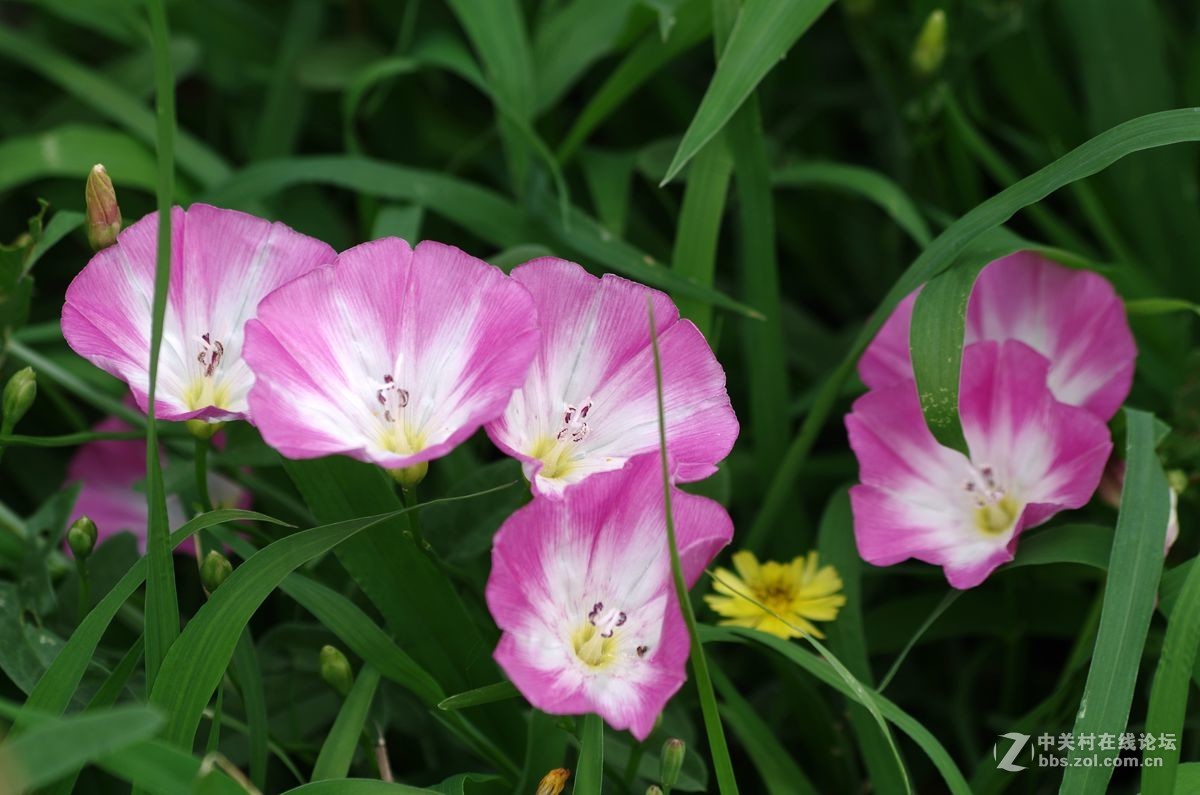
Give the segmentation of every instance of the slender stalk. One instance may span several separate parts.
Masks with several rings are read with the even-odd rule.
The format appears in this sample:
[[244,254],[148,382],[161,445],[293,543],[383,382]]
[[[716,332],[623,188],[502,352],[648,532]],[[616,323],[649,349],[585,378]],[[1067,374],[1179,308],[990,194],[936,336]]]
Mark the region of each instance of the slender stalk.
[[213,510],[208,485],[208,474],[207,461],[210,444],[210,439],[196,437],[195,442],[195,450],[194,461],[196,485],[202,511],[206,513]]
[[152,311],[146,433],[149,522],[148,527],[147,618],[145,652],[147,689],[152,690],[159,669],[171,645],[179,634],[179,610],[172,564],[166,503],[155,419],[156,386],[171,263],[171,206],[174,190],[174,158],[173,143],[175,128],[174,80],[169,47],[170,43],[164,0],[148,0],[147,5],[153,44],[156,92],[158,181],[157,186],[158,226],[157,254]]
[[90,610],[91,605],[90,582],[87,568],[85,560],[76,557],[75,562],[79,578],[78,605],[78,620],[81,622]]
[[574,793],[590,795],[594,793],[598,795],[602,792],[603,782],[604,740],[604,722],[596,713],[583,716],[580,735],[581,749],[577,766]]
[[218,686],[212,714],[210,729],[206,744],[206,755],[210,755],[216,752],[219,745],[220,726],[222,722],[224,684],[223,680]]
[[722,795],[736,794],[738,789],[726,739],[723,730],[713,687],[683,572],[679,555],[671,505],[671,484],[668,464],[661,361],[652,302],[648,302],[649,317],[656,383],[660,452],[663,477],[665,516],[670,553],[672,575],[677,597],[687,628],[691,645],[690,656],[719,790]]

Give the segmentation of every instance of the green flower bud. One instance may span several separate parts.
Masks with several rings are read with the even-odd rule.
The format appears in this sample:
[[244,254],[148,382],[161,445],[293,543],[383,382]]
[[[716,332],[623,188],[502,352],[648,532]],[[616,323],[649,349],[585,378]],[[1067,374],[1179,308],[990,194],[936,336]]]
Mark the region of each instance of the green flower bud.
[[563,768],[558,768],[550,771],[542,778],[536,791],[535,795],[560,795],[564,789],[565,785],[571,774],[570,770]]
[[1175,469],[1167,471],[1166,475],[1169,486],[1177,495],[1184,493],[1189,485],[1189,479],[1187,473],[1182,470]]
[[85,195],[87,219],[87,238],[93,250],[98,251],[114,244],[121,229],[122,219],[113,184],[102,164],[96,164],[92,169],[88,176],[85,188]]
[[200,573],[201,581],[205,590],[210,594],[214,593],[223,583],[232,572],[232,566],[229,560],[216,550],[211,550],[205,558],[201,566]]
[[426,476],[428,471],[428,462],[421,462],[408,467],[393,469],[388,470],[389,474],[405,489],[409,489],[414,487],[421,483]]
[[354,676],[349,662],[341,650],[331,645],[324,645],[320,651],[320,673],[325,682],[331,686],[343,696],[347,695],[354,683]]
[[67,542],[74,556],[79,560],[85,560],[92,552],[97,542],[98,536],[97,526],[90,518],[83,516],[76,520],[67,531]]
[[938,71],[944,59],[946,52],[947,19],[943,9],[937,9],[930,14],[917,37],[911,57],[913,69],[919,76],[928,77]]
[[2,428],[4,433],[10,433],[19,421],[27,412],[34,402],[37,392],[37,381],[35,371],[30,367],[25,367],[12,375],[4,388],[2,401],[3,405],[3,413]]
[[211,439],[224,425],[224,423],[218,422],[209,422],[204,420],[192,419],[185,422],[185,426],[190,434],[196,439],[205,440]]
[[646,795],[664,795],[663,790],[657,785],[650,785],[646,791]]
[[660,779],[663,786],[668,790],[675,786],[683,764],[686,750],[685,743],[677,738],[669,738],[663,745],[660,758]]

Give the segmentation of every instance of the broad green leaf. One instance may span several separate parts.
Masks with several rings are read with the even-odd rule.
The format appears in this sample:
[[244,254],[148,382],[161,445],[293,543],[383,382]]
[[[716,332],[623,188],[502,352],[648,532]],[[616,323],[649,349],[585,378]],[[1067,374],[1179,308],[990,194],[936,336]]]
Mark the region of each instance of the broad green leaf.
[[1032,565],[1072,563],[1088,566],[1103,571],[1107,570],[1114,536],[1113,529],[1096,525],[1066,525],[1041,530],[1021,539],[1014,560],[1004,566],[1004,570]]
[[311,777],[313,781],[345,778],[349,772],[358,743],[363,731],[380,679],[380,673],[368,665],[360,671],[321,747]]
[[98,162],[104,163],[119,191],[126,188],[153,191],[155,184],[155,169],[153,156],[146,146],[126,134],[99,127],[71,124],[27,136],[9,137],[0,143],[0,191],[7,191],[35,180],[60,177],[77,180],[82,185],[93,165]]
[[[1163,563],[1163,548],[1169,512],[1168,486],[1154,447],[1154,417],[1148,413],[1126,408],[1126,473],[1104,594],[1103,609],[1091,665],[1073,731],[1075,735],[1111,733],[1118,734],[1126,730],[1140,662],[1146,640]],[[1079,749],[1071,751],[1060,792],[1066,795],[1081,795],[1105,790],[1114,769],[1102,762],[1117,755],[1116,749],[1097,751],[1101,762],[1093,766],[1072,766],[1071,760],[1081,757]]]
[[899,186],[886,176],[871,169],[843,163],[811,161],[791,164],[776,170],[772,176],[773,184],[778,187],[809,187],[826,188],[861,197],[877,205],[903,229],[919,247],[923,247],[929,243],[932,237],[922,216],[907,194]]
[[712,80],[681,142],[663,182],[668,183],[735,114],[765,75],[782,59],[801,36],[831,4],[833,0],[749,0],[742,8]]
[[1119,125],[1087,141],[1054,162],[981,203],[953,223],[926,248],[893,285],[868,322],[863,326],[840,365],[825,379],[801,427],[773,478],[748,537],[760,541],[782,516],[800,472],[817,437],[836,404],[842,389],[860,356],[897,304],[912,291],[948,268],[974,239],[1000,226],[1020,210],[1043,199],[1064,186],[1093,175],[1131,153],[1183,142],[1200,140],[1200,109],[1181,109],[1147,115]]

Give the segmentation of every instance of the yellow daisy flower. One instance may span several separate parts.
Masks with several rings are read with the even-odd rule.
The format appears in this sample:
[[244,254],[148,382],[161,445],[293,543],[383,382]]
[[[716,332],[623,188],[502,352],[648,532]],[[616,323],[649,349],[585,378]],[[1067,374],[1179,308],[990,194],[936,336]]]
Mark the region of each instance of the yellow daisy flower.
[[[833,621],[846,598],[839,593],[843,583],[832,565],[818,568],[818,558],[815,550],[788,563],[769,561],[760,563],[751,551],[742,551],[733,555],[732,561],[737,575],[721,567],[716,570],[715,593],[704,598],[712,610],[725,618],[719,624],[753,628],[785,639],[809,635],[818,638],[824,637],[811,621]],[[775,615],[762,608],[760,604],[770,609]]]

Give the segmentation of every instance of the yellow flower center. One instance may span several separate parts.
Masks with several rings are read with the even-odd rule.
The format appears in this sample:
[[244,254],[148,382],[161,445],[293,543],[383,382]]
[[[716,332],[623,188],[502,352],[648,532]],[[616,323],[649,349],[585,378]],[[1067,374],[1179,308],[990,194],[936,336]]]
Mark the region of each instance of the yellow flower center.
[[1010,495],[1005,495],[996,501],[987,503],[976,508],[974,514],[975,527],[983,533],[989,535],[1000,535],[1010,531],[1021,511],[1021,505]]
[[616,659],[618,649],[615,633],[605,637],[601,630],[591,623],[586,621],[572,636],[572,643],[576,656],[587,665],[594,668],[604,668]]

